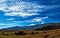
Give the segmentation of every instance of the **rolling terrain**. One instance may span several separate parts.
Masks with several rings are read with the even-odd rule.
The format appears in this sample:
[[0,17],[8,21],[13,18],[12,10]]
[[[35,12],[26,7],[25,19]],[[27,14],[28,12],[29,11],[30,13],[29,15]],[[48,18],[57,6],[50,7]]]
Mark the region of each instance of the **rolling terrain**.
[[[5,29],[2,29],[0,30],[0,38],[60,38],[60,23],[48,23],[48,24],[37,25],[37,26],[27,26],[27,27],[24,27],[22,28],[22,27],[20,27],[18,28],[18,26],[15,27],[11,27],[11,28],[5,28]],[[30,28],[28,29],[28,28]],[[31,29],[29,30],[29,29]],[[34,28],[35,27],[35,28]],[[32,28],[33,28],[33,29]]]

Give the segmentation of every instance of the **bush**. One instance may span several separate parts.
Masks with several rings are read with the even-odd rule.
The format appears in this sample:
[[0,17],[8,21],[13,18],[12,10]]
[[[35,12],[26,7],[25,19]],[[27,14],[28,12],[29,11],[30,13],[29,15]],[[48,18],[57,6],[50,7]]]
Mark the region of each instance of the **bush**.
[[45,35],[44,38],[48,38],[49,36],[50,35]]
[[32,34],[38,34],[38,32],[32,32]]
[[26,33],[22,31],[18,32],[15,32],[16,35],[26,35]]
[[6,33],[2,32],[3,35],[8,35],[10,34]]

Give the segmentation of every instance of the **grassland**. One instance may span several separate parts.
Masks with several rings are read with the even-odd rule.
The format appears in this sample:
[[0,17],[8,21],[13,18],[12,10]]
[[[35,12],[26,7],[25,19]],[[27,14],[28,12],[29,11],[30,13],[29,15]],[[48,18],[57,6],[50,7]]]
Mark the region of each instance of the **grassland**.
[[[20,32],[22,31],[2,31],[0,31],[0,38],[60,38],[60,29],[56,29],[54,30],[43,30],[45,31],[37,30],[39,31],[35,30],[27,30],[23,31],[22,32],[22,34],[19,35],[16,35],[15,32],[17,33]],[[23,33],[25,33],[24,35]]]

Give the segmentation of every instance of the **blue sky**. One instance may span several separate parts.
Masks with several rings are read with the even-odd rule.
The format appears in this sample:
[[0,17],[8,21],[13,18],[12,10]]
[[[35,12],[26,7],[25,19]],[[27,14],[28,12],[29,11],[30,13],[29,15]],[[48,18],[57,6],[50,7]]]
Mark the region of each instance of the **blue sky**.
[[50,23],[55,22],[60,22],[60,0],[0,0],[0,29],[3,28],[5,28],[17,26],[30,26],[40,24]]

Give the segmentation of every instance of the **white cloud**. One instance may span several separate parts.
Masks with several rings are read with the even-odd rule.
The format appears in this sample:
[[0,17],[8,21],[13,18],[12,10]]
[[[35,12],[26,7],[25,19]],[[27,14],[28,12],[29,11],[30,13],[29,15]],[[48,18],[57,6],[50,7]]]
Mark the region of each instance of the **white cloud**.
[[47,19],[48,17],[47,15],[46,17],[42,17],[41,19]]
[[44,22],[40,23],[42,24],[46,23]]
[[16,13],[18,12],[15,12],[11,13],[6,13],[3,15],[10,16],[20,16],[24,18],[29,16],[38,15],[40,14],[36,13],[30,13],[20,12]]
[[0,23],[0,25],[5,25],[7,24]]
[[30,24],[27,26],[33,26],[37,24],[35,24]]
[[3,3],[7,0],[0,0],[0,3]]
[[0,23],[0,29],[5,28],[11,27],[19,25],[20,24],[18,24],[14,22],[12,23]]
[[[3,1],[1,5],[0,3],[0,10],[4,11],[6,13],[3,15],[8,16],[18,16],[23,17],[27,17],[35,15],[39,15],[40,14],[36,12],[39,12],[43,11],[43,10],[47,7],[43,5],[39,5],[35,3],[27,2],[22,2],[24,1],[20,2],[16,2],[12,4],[5,2],[9,0],[6,0],[3,4]],[[12,0],[11,3],[13,2]],[[8,6],[9,5],[11,6]]]
[[31,24],[32,26],[37,24]]
[[1,3],[0,1],[0,10],[4,11],[3,10],[6,8],[6,3]]
[[44,17],[37,17],[30,20],[25,20],[28,22],[44,22],[42,21],[48,18],[48,16]]
[[13,18],[7,18],[9,19],[5,19],[11,21],[12,20],[16,20]]
[[15,11],[20,11],[19,8],[20,10],[20,6],[16,5],[17,6],[12,6],[8,8],[8,10]]
[[43,20],[39,18],[35,18],[31,20],[33,21],[31,22],[41,22]]
[[[13,1],[12,0],[10,0],[11,1],[11,3],[9,2],[7,3],[8,0],[2,0],[2,3],[0,2],[0,10],[4,11],[5,13],[4,13],[5,16],[19,16],[24,18],[25,17],[25,18],[30,16],[33,16],[33,15],[39,15],[39,13],[38,12],[42,12],[48,9],[51,9],[57,7],[57,6],[54,6],[54,5],[52,6],[39,5],[35,3],[31,3],[31,2],[24,2],[24,1],[21,1],[21,2],[16,2],[16,0],[14,0],[15,2],[13,3]],[[4,2],[5,1],[5,2]],[[4,2],[4,3],[3,2]]]
[[4,25],[7,26],[15,24],[16,25],[15,23],[0,23],[0,25]]
[[[37,24],[34,23],[38,22],[36,23],[39,24],[44,24],[46,22],[44,20],[48,18],[48,16],[44,17],[37,17],[29,20],[21,21],[15,21],[14,18],[10,18],[5,20],[11,20],[9,21],[13,20],[12,23],[13,24],[10,23],[7,25],[14,25],[15,24],[16,26],[16,24],[20,26],[20,24],[26,24],[26,22],[28,26],[32,26]],[[27,23],[32,23],[30,24]],[[4,25],[6,25],[5,23]]]
[[[35,25],[33,24],[37,22],[37,24],[44,24],[45,23],[45,19],[49,18],[47,16],[45,17],[38,17],[28,20],[21,21],[17,21],[13,20],[14,23],[20,23],[24,24],[27,23],[31,23],[31,25]],[[29,24],[28,26],[30,26]]]

